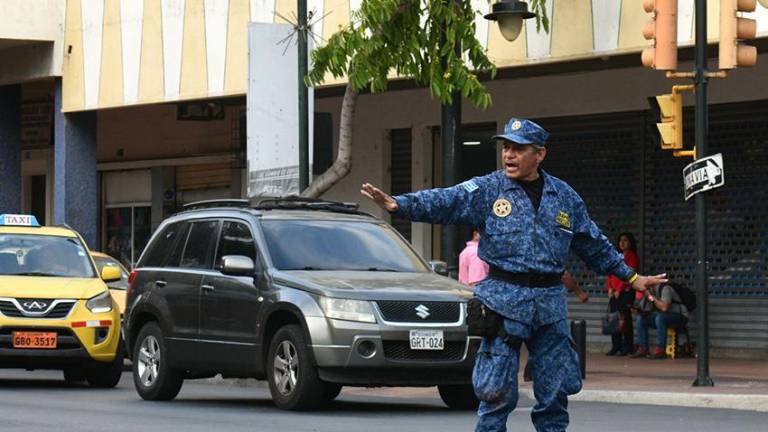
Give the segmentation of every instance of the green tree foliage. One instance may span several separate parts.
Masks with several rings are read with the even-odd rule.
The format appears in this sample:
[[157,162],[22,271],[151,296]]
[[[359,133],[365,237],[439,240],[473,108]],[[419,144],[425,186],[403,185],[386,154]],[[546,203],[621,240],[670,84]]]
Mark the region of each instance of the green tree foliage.
[[[330,38],[326,44],[312,53],[313,67],[306,80],[309,85],[321,84],[328,73],[337,78],[346,76],[354,91],[358,92],[367,88],[372,92],[384,92],[393,71],[400,77],[414,79],[417,84],[429,87],[432,95],[442,103],[450,103],[452,92],[459,92],[475,106],[485,108],[491,104],[491,96],[478,77],[478,73],[488,73],[492,78],[496,71],[485,50],[475,36],[475,20],[478,11],[473,10],[470,1],[436,0],[364,0],[359,10],[355,12],[351,23],[343,27]],[[532,0],[533,11],[544,10],[546,0]],[[548,22],[545,15],[540,13],[536,23],[548,30]]]

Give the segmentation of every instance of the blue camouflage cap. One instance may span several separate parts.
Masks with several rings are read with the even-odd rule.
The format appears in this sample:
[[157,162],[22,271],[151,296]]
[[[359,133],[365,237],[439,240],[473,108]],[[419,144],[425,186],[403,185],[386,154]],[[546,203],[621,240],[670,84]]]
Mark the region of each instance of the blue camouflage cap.
[[493,136],[493,140],[505,140],[525,145],[530,144],[544,146],[549,136],[548,132],[540,126],[534,122],[526,119],[511,118],[505,126],[503,134]]

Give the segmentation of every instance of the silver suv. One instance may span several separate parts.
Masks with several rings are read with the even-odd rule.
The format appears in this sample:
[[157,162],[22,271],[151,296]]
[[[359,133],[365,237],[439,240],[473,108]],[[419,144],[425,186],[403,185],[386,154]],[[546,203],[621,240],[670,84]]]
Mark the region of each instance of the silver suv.
[[310,409],[335,398],[344,386],[438,386],[441,397],[450,408],[469,409],[478,405],[471,384],[471,372],[479,339],[467,337],[464,306],[473,293],[458,282],[436,273],[395,230],[381,220],[357,210],[358,205],[299,198],[260,201],[255,207],[243,200],[212,201],[190,204],[183,211],[164,221],[153,236],[130,277],[125,312],[127,346],[132,357],[135,388],[144,400],[170,400],[178,394],[184,379],[208,377],[221,374],[225,377],[251,377],[267,380],[275,405],[285,409]]

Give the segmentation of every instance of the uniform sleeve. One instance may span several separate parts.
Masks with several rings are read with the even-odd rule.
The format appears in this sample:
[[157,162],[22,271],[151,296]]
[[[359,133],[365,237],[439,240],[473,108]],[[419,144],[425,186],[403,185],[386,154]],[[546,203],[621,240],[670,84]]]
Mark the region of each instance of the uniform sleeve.
[[590,218],[583,201],[577,196],[573,227],[574,235],[571,246],[575,253],[592,269],[601,274],[612,274],[626,281],[635,271],[626,265],[622,256],[602,233],[597,226]]
[[483,182],[481,178],[476,178],[451,187],[424,190],[394,197],[398,204],[398,210],[392,215],[413,221],[444,224],[468,224],[474,226],[480,226],[482,211],[477,211],[481,208]]

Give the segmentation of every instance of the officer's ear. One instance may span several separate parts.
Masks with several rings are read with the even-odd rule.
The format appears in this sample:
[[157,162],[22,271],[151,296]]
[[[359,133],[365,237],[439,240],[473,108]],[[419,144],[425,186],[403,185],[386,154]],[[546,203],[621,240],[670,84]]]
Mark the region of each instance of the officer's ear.
[[536,154],[536,160],[538,164],[542,163],[546,156],[547,150],[546,152],[546,147],[541,147],[535,146]]

